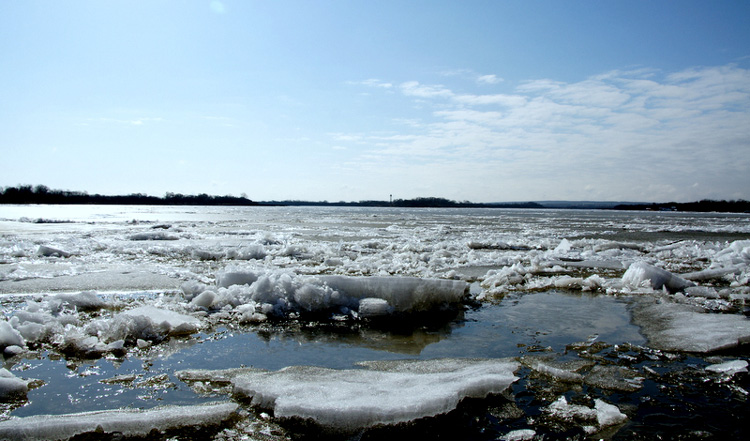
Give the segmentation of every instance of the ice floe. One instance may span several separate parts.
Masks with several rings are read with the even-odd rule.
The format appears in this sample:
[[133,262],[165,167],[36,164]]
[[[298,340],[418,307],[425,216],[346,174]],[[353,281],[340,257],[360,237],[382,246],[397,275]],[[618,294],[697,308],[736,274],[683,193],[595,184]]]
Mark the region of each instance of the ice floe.
[[235,417],[238,405],[234,403],[215,403],[191,406],[168,406],[148,410],[126,409],[110,410],[60,415],[41,415],[0,421],[0,439],[50,440],[64,440],[82,436],[111,437],[124,437],[128,438],[154,436],[162,436],[170,431],[179,430],[190,430],[194,433],[207,426],[217,426],[231,418]]
[[651,346],[660,349],[674,351],[699,352],[710,352],[735,347],[741,344],[750,343],[750,320],[742,315],[734,314],[709,313],[702,307],[666,302],[644,302],[636,304],[633,308],[633,322],[641,327]]
[[253,406],[274,411],[275,417],[283,419],[296,418],[312,421],[322,427],[338,431],[350,432],[377,425],[390,425],[451,412],[463,398],[482,398],[505,391],[517,378],[513,374],[519,366],[517,362],[506,360],[439,359],[423,361],[365,363],[366,369],[337,370],[310,366],[294,366],[271,372],[254,372],[241,374],[233,378],[234,395],[241,399],[249,400]]

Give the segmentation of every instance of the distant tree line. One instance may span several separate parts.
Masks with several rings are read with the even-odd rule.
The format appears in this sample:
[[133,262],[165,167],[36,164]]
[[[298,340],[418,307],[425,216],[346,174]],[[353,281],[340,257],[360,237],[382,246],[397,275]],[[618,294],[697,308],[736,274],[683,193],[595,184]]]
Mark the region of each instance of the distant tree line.
[[[538,209],[549,208],[537,202],[503,203],[475,203],[467,201],[460,202],[438,197],[420,197],[412,199],[396,199],[392,201],[366,200],[355,202],[302,201],[296,200],[256,202],[249,199],[244,195],[237,197],[229,195],[225,196],[214,196],[203,193],[198,195],[187,195],[169,192],[162,198],[139,193],[112,196],[95,194],[91,195],[85,192],[61,190],[54,190],[42,185],[20,185],[22,186],[0,188],[0,204],[91,204],[114,205],[186,205],[209,206],[217,205],[236,206],[278,205],[291,206],[401,207],[406,208],[528,208]],[[614,206],[615,210],[683,211],[702,212],[723,212],[750,213],[750,202],[743,200],[702,200],[697,202],[682,203],[622,204]],[[566,208],[582,208],[571,205]]]
[[535,202],[505,203],[475,203],[467,201],[459,202],[443,198],[433,197],[419,197],[412,199],[396,199],[391,202],[387,201],[373,200],[364,200],[356,202],[349,202],[341,201],[337,202],[321,201],[304,201],[294,200],[272,201],[268,204],[295,206],[340,206],[381,207],[401,207],[424,208],[546,208]]
[[49,189],[46,185],[38,185],[34,187],[29,185],[3,188],[0,194],[0,203],[7,204],[91,204],[114,205],[228,205],[243,206],[260,205],[246,197],[224,196],[211,196],[206,194],[192,195],[185,195],[177,193],[168,193],[163,197],[157,197],[139,193],[112,196],[95,194],[91,195],[85,192]]
[[664,203],[640,204],[622,204],[614,207],[615,210],[637,210],[660,211],[679,211],[702,212],[722,212],[745,213],[750,213],[750,202],[743,200],[711,200],[705,199],[697,202],[679,203],[672,202]]

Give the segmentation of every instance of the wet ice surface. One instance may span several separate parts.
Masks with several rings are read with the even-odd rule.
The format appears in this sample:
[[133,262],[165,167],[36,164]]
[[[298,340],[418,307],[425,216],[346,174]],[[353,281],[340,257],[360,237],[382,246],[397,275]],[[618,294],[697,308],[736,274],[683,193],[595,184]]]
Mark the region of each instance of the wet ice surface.
[[[642,439],[658,437],[740,437],[748,406],[747,343],[750,329],[745,317],[750,261],[750,219],[745,215],[533,210],[444,210],[188,207],[82,207],[0,206],[0,292],[5,320],[0,321],[0,342],[7,371],[0,373],[0,398],[8,425],[19,428],[37,421],[17,418],[128,408],[160,410],[160,406],[194,406],[217,400],[240,407],[212,433],[220,439],[277,438],[337,433],[340,423],[304,414],[318,404],[302,389],[319,387],[345,395],[345,381],[364,391],[373,377],[363,372],[370,361],[392,361],[391,370],[409,369],[410,363],[460,359],[481,379],[485,360],[515,359],[515,380],[507,390],[479,381],[467,398],[453,402],[419,387],[408,393],[408,410],[385,409],[385,414],[402,415],[377,427],[360,423],[371,410],[356,407],[378,399],[363,394],[358,405],[343,397],[335,404],[350,413],[341,436],[380,438],[413,434],[482,439],[562,439],[588,436]],[[288,368],[317,374],[303,382],[287,378],[274,394],[296,404],[275,416],[273,405],[256,405],[232,387],[239,368],[261,369],[272,377]],[[401,392],[398,379],[377,374],[380,396]],[[434,372],[423,372],[425,384],[451,381]],[[117,420],[112,413],[100,414],[105,421]],[[314,371],[296,366],[331,368]],[[295,416],[290,408],[307,409]]]

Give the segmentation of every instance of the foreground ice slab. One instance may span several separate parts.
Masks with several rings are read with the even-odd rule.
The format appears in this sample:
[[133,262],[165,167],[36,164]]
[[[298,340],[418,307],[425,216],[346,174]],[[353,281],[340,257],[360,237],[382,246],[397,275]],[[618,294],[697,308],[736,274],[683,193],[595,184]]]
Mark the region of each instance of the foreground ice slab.
[[707,313],[699,307],[673,303],[644,303],[634,306],[633,311],[633,322],[641,327],[644,334],[652,347],[663,350],[695,352],[705,353],[735,347],[741,344],[750,343],[750,320],[739,314],[727,314]]
[[236,397],[251,400],[252,405],[265,409],[272,409],[277,419],[298,418],[313,421],[324,428],[349,432],[381,424],[390,425],[451,412],[463,398],[480,398],[503,392],[518,378],[512,374],[520,367],[517,362],[505,359],[490,360],[440,359],[425,361],[402,361],[362,363],[367,369],[338,370],[306,366],[295,366],[272,372],[256,372],[237,376],[232,380]]
[[0,422],[0,439],[51,440],[62,440],[86,434],[96,434],[100,436],[107,434],[120,434],[126,437],[146,437],[154,430],[162,433],[171,430],[218,425],[234,416],[238,406],[233,403],[214,403],[194,406],[173,406],[143,411],[130,409],[91,412],[53,416],[43,415],[21,418],[16,418]]

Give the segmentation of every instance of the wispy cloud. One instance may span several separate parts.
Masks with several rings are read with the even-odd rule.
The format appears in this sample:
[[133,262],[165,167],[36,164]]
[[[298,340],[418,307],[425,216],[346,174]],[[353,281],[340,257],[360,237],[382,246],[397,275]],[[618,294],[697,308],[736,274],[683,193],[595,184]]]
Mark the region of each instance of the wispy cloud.
[[441,85],[427,85],[421,84],[417,81],[408,81],[410,82],[405,82],[400,85],[401,92],[405,95],[408,96],[420,98],[449,98],[454,95],[452,91]]
[[504,81],[503,79],[493,74],[490,74],[486,75],[480,75],[476,80],[477,83],[482,84],[496,84],[500,83]]
[[481,197],[486,200],[539,199],[543,197],[660,200],[672,199],[685,200],[707,197],[750,198],[750,71],[734,65],[695,68],[664,74],[652,70],[612,71],[576,82],[537,80],[524,82],[509,94],[467,94],[457,92],[445,85],[410,81],[401,83],[398,88],[404,98],[419,101],[423,108],[432,104],[431,116],[404,128],[408,134],[387,137],[358,134],[358,142],[371,145],[364,162],[381,164],[413,164],[427,182],[446,179],[445,172],[452,168],[456,187],[467,187],[480,182],[487,188]]
[[160,117],[141,117],[125,119],[121,118],[97,117],[99,118],[89,118],[85,120],[85,125],[98,124],[114,124],[118,125],[141,126],[148,123],[157,123],[165,121]]
[[368,79],[360,81],[349,81],[348,84],[353,85],[361,85],[369,87],[374,87],[386,89],[389,89],[393,87],[393,83],[382,81],[378,79],[370,78],[372,79]]

